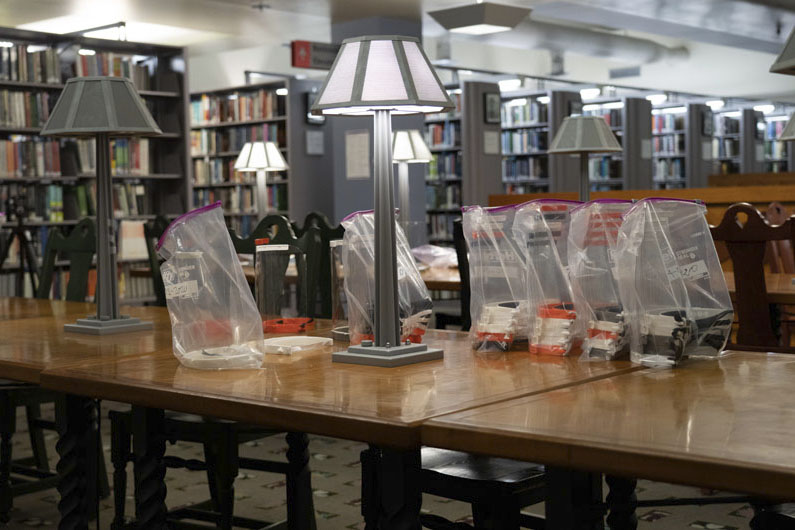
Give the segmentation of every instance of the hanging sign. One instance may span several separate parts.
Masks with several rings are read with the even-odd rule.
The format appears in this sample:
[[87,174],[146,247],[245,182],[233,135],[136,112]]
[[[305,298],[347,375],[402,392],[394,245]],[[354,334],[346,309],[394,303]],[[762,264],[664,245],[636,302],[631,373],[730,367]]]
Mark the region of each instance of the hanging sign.
[[329,70],[333,64],[339,50],[340,44],[325,43],[308,41],[291,41],[291,59],[293,67],[319,69]]

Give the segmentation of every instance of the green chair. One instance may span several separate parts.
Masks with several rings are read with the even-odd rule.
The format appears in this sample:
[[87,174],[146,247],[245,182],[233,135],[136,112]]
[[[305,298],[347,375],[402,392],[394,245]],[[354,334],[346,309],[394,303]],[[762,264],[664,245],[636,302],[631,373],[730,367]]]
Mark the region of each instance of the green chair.
[[165,291],[160,269],[160,262],[155,249],[156,243],[168,227],[169,223],[167,219],[160,214],[151,222],[144,224],[144,232],[146,241],[148,258],[150,267],[155,297],[155,305],[160,306],[166,306]]
[[343,238],[345,230],[342,225],[332,227],[327,217],[321,213],[317,212],[310,212],[305,218],[303,228],[299,230],[294,222],[293,228],[298,237],[302,236],[305,231],[312,227],[317,227],[320,231],[321,241],[322,245],[320,263],[319,292],[320,302],[320,312],[318,316],[322,318],[331,318],[332,314],[332,292],[331,269],[331,255],[329,245],[330,241]]
[[[8,522],[14,497],[55,487],[58,475],[50,469],[44,438],[44,429],[55,431],[55,423],[41,418],[41,405],[55,402],[59,395],[46,391],[34,385],[0,379],[0,523]],[[49,232],[36,297],[42,299],[49,298],[53,281],[56,259],[61,257],[69,261],[70,274],[65,294],[68,301],[85,301],[88,284],[88,277],[96,247],[96,235],[94,222],[90,219],[84,219],[74,227],[68,237],[55,227]],[[12,460],[12,438],[16,430],[16,407],[25,407],[28,427],[33,456],[29,458]],[[106,484],[100,489],[105,493],[107,489]]]

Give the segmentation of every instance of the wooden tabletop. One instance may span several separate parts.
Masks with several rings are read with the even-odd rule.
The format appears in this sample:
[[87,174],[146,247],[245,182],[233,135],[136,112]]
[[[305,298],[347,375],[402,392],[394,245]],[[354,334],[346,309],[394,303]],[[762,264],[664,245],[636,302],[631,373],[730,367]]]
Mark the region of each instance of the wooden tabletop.
[[[164,408],[262,424],[269,427],[334,436],[405,448],[418,448],[420,422],[439,415],[637,369],[627,362],[607,363],[581,363],[575,358],[531,356],[527,351],[490,354],[472,352],[467,334],[441,331],[428,331],[425,342],[445,349],[445,359],[395,368],[381,368],[331,362],[330,351],[289,355],[266,355],[262,370],[204,371],[182,367],[168,348],[149,355],[51,370],[42,374],[42,385],[51,389],[116,400],[154,408]],[[343,349],[348,345],[339,342],[334,348]]]
[[[795,304],[795,284],[792,283],[795,278],[795,274],[773,273],[766,272],[765,275],[765,284],[767,292],[768,301],[771,303],[784,304]],[[735,290],[734,273],[727,270],[724,274],[728,288],[732,297],[734,297]]]
[[694,361],[674,370],[643,370],[433,419],[421,427],[423,444],[566,467],[785,498],[795,498],[795,399],[792,390],[795,379],[795,355],[734,352],[714,361]]
[[[94,304],[56,301],[37,301],[32,305],[26,298],[0,299],[3,315],[0,320],[0,372],[3,378],[34,383],[38,383],[42,370],[87,362],[116,359],[145,353],[171,347],[171,328],[167,309],[158,307],[122,307],[122,313],[152,321],[155,329],[114,335],[98,336],[64,331],[63,326],[96,311]],[[50,312],[50,316],[33,316],[30,309],[37,306],[45,313]],[[8,314],[15,315],[27,314],[28,318],[20,317],[16,320],[8,320]]]

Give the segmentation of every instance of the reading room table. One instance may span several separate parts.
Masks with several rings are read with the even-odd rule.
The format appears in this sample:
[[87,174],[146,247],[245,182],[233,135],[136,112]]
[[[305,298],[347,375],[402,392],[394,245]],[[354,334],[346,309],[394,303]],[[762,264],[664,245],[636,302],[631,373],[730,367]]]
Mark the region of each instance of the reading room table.
[[598,471],[615,475],[631,478],[625,486],[631,512],[635,477],[787,499],[795,498],[795,400],[791,388],[795,375],[795,355],[729,352],[718,360],[693,360],[675,369],[646,369],[433,418],[422,426],[422,442],[427,445],[541,463],[570,469]]
[[[503,353],[474,353],[466,333],[431,330],[424,336],[427,343],[444,349],[444,359],[394,368],[372,367],[331,362],[330,351],[303,352],[290,355],[265,355],[263,366],[259,370],[204,371],[182,367],[168,346],[146,354],[128,358],[117,358],[49,369],[41,376],[44,388],[133,404],[137,417],[136,483],[148,483],[147,494],[136,495],[136,514],[141,528],[162,528],[165,518],[163,475],[164,441],[155,434],[166,409],[241,421],[290,432],[311,433],[367,442],[373,451],[377,447],[380,476],[389,478],[379,485],[381,509],[371,513],[377,513],[382,528],[417,528],[421,499],[418,481],[420,462],[420,426],[432,417],[638,370],[627,362],[580,363],[576,358],[531,356],[526,350]],[[302,447],[292,447],[288,453],[308,463],[307,440]],[[348,345],[336,342],[333,348],[342,349]]]

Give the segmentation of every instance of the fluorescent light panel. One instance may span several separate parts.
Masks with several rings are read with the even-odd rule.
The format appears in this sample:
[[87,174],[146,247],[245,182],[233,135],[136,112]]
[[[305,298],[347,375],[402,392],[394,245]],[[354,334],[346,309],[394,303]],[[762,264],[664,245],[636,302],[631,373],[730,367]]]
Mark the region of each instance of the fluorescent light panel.
[[767,114],[771,113],[775,110],[775,106],[771,104],[760,104],[762,105],[757,105],[753,107],[753,110]]
[[601,94],[601,89],[597,88],[585,88],[580,90],[580,94],[582,99],[586,100],[587,99],[593,99],[597,97]]

